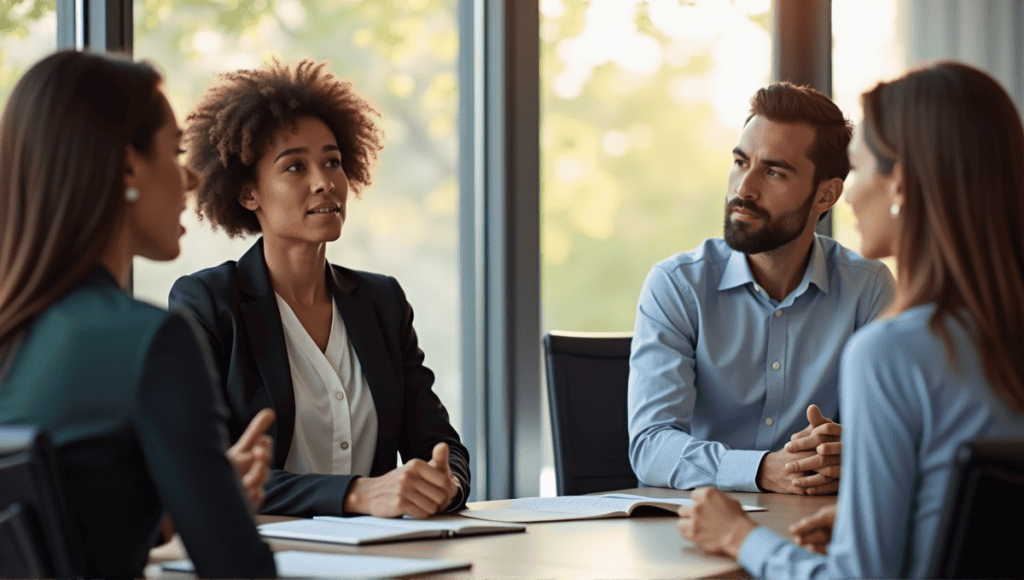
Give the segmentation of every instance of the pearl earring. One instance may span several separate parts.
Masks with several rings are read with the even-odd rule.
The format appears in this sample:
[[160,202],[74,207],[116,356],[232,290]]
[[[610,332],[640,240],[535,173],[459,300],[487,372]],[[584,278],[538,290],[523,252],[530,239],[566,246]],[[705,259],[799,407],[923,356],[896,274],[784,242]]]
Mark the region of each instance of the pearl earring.
[[890,212],[893,217],[898,217],[900,213],[901,209],[901,206],[897,203],[895,202],[894,201],[890,207]]
[[140,194],[138,189],[134,187],[130,187],[125,190],[125,199],[130,202],[135,202],[140,198]]

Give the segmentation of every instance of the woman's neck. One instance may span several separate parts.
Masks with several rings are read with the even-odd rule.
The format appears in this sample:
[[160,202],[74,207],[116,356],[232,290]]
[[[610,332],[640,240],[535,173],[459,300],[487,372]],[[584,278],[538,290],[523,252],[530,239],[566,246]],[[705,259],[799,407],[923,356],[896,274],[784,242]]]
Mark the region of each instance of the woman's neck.
[[331,301],[326,282],[326,243],[291,242],[269,237],[264,235],[264,252],[271,283],[276,293],[291,305],[302,307]]

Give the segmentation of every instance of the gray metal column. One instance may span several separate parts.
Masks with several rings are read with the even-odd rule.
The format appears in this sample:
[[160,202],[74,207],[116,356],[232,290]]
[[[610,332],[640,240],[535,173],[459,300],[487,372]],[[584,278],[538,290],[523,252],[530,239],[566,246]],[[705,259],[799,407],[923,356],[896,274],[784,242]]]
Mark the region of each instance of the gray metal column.
[[72,49],[81,50],[87,48],[99,51],[122,52],[131,54],[133,49],[133,0],[58,0],[56,7],[57,15],[57,48],[62,49]]
[[539,494],[540,461],[540,391],[539,108],[539,5],[537,0],[463,0],[460,6],[460,140],[460,249],[463,344],[463,426],[467,432],[481,425],[467,440],[475,454],[473,462],[476,499],[495,499]]
[[[831,24],[832,0],[774,0],[772,8],[773,37],[773,52],[772,81],[787,81],[800,85],[807,85],[831,97],[832,93],[832,45]],[[817,233],[829,236],[833,235],[832,215],[830,211],[817,225]]]

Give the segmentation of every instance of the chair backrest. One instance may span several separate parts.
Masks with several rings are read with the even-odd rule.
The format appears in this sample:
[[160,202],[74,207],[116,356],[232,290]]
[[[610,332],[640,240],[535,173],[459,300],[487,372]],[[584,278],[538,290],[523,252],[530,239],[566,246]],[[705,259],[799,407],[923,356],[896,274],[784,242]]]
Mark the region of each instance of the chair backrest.
[[1018,552],[1024,539],[1019,527],[1020,514],[1024,514],[1024,440],[983,441],[976,440],[961,446],[954,460],[954,469],[941,523],[937,542],[928,577],[937,578],[1003,578],[1020,577],[1023,570]]
[[73,576],[74,572],[65,540],[68,531],[61,492],[55,469],[54,452],[48,437],[45,433],[29,427],[0,426],[0,577],[43,577],[66,578]]
[[575,495],[637,487],[637,479],[631,467],[628,454],[627,392],[631,333],[588,333],[552,332],[544,337],[547,364],[547,378],[553,437],[558,491],[559,495]]

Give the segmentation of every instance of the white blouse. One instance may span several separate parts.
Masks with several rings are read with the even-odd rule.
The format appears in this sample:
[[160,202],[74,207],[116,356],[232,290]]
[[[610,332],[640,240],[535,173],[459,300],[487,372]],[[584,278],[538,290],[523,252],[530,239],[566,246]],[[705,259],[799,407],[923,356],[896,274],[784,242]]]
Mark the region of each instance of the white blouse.
[[320,350],[284,299],[275,293],[281,315],[295,398],[295,423],[291,445],[284,466],[286,471],[302,474],[369,475],[375,455],[378,423],[372,395],[336,305],[332,302],[333,315],[331,333],[325,353]]

